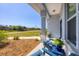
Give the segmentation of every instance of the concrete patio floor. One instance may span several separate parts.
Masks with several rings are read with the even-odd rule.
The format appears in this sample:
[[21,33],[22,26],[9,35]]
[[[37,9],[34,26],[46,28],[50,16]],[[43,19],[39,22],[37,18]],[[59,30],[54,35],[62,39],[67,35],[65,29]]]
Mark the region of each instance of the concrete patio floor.
[[43,48],[43,43],[41,43],[38,45],[28,54],[25,56],[29,56],[37,51],[42,48]]
[[[29,56],[34,53],[40,49],[42,49],[44,47],[43,44],[44,43],[41,43],[38,45],[28,54],[25,56]],[[50,56],[47,54],[45,54],[45,56]]]

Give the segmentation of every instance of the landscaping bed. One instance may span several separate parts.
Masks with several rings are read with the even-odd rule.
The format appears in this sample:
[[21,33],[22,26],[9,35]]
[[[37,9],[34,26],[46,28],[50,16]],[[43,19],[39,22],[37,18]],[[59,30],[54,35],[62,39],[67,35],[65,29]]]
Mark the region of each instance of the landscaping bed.
[[22,56],[26,55],[34,49],[40,42],[41,41],[39,41],[35,39],[35,40],[30,39],[27,39],[23,40],[9,40],[9,44],[4,47],[5,48],[0,48],[0,56]]

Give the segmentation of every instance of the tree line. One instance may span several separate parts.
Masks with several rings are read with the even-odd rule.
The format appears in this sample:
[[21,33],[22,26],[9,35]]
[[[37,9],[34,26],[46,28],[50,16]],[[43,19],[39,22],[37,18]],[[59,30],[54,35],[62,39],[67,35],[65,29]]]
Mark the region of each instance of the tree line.
[[40,28],[36,28],[32,27],[34,28],[29,28],[25,26],[21,26],[9,25],[0,25],[0,30],[8,30],[6,31],[10,30],[8,31],[13,30],[18,31],[22,31],[35,30],[40,30]]

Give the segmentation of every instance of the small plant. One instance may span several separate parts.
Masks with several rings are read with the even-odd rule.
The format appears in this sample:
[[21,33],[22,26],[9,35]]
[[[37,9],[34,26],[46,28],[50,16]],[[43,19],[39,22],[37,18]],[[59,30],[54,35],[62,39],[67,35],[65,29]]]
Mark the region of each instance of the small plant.
[[64,44],[62,40],[57,38],[55,38],[52,40],[52,44],[59,46],[63,46]]
[[39,39],[34,39],[37,41],[39,41]]
[[14,40],[19,40],[19,36],[14,36]]
[[51,38],[51,34],[49,32],[48,37]]

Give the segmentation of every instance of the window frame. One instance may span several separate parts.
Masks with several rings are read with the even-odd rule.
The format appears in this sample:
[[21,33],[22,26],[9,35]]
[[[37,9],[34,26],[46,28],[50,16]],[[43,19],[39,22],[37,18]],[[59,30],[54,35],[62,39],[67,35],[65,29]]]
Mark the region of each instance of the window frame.
[[[68,15],[68,11],[67,8],[68,8],[66,3],[65,5],[65,11],[66,17],[65,15],[66,19],[65,17],[66,21],[66,37],[67,39],[65,40],[69,41],[75,48],[77,45],[77,37],[76,40],[76,45],[74,44],[69,40],[68,39],[68,34],[67,36],[68,32],[68,27],[67,26],[69,21],[75,18],[76,17],[76,23],[78,19],[77,18],[78,17],[77,14],[78,11],[77,10],[76,11],[72,16],[68,17],[67,13]],[[77,26],[77,22],[76,25],[76,38],[77,36],[77,29],[78,31]],[[76,5],[76,9],[78,8],[77,3]]]

